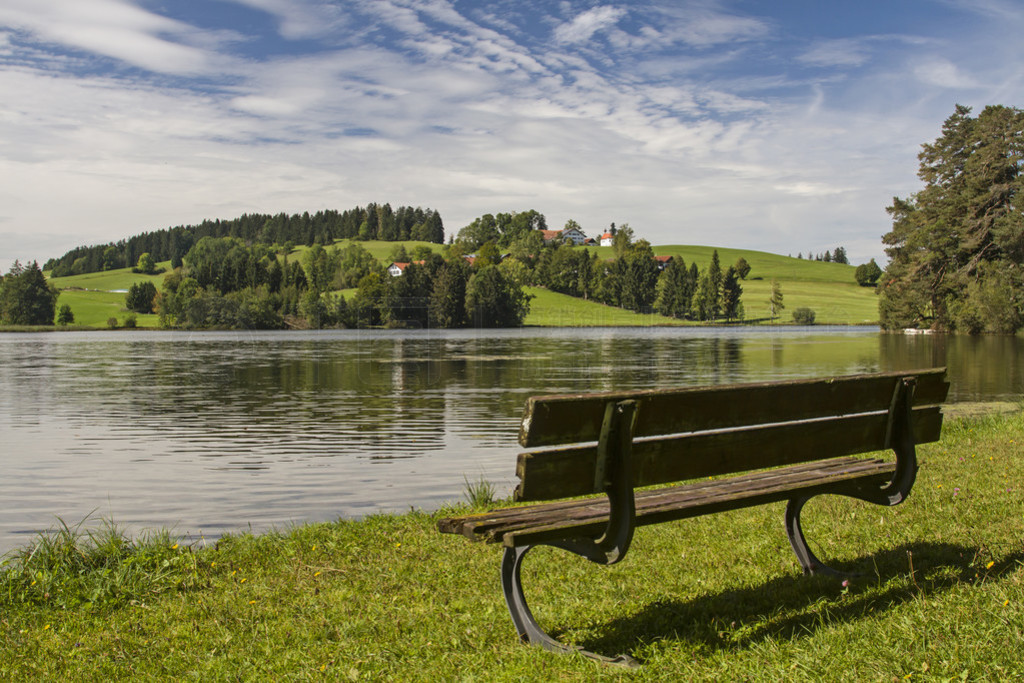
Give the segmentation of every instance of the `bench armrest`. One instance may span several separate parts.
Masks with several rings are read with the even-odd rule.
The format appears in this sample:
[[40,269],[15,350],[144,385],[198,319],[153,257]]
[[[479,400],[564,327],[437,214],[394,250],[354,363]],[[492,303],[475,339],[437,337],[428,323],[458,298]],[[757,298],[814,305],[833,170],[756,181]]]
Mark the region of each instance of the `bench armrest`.
[[604,490],[609,499],[610,513],[608,524],[603,534],[595,540],[595,545],[606,556],[604,564],[613,564],[623,559],[630,545],[635,527],[635,505],[632,469],[632,441],[636,410],[636,400],[626,400],[607,403],[600,437],[595,474],[595,488]]

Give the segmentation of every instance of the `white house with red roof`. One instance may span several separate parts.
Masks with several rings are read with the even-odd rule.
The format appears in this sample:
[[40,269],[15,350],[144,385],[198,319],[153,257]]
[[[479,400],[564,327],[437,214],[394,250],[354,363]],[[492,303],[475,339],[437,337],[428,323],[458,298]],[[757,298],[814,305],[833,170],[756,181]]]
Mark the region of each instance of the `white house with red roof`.
[[[406,269],[411,264],[408,262],[392,262],[387,268],[387,273],[393,277],[397,277],[403,275]],[[420,265],[426,264],[424,260],[420,260],[411,262]]]

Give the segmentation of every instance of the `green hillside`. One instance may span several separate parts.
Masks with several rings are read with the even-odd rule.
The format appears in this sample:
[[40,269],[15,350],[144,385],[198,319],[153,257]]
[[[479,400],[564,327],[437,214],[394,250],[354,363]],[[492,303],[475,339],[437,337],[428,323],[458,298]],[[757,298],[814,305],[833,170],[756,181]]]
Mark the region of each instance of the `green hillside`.
[[523,324],[530,326],[574,327],[625,326],[683,325],[684,321],[655,314],[641,314],[612,306],[567,295],[536,287],[525,287],[526,293],[534,297],[530,303],[530,311]]
[[[132,272],[131,267],[112,270],[49,279],[52,283],[60,289],[74,289],[91,290],[107,292],[127,292],[131,285],[137,282],[152,281],[159,289],[162,285],[166,272],[155,275],[149,275]],[[159,268],[163,268],[170,272],[170,260],[157,264]]]
[[[768,317],[768,303],[772,279],[778,280],[783,294],[785,309],[776,322],[791,323],[794,309],[804,307],[815,310],[817,324],[875,324],[878,318],[876,297],[872,288],[859,287],[854,280],[855,266],[800,259],[765,252],[692,245],[660,245],[653,248],[656,255],[672,255],[703,270],[710,262],[713,251],[717,250],[724,269],[743,256],[752,267],[747,279],[742,282],[745,314],[749,321]],[[123,269],[50,279],[62,292],[57,305],[70,304],[77,324],[105,329],[110,316],[123,320],[126,315],[124,293],[133,283],[148,280],[160,287],[165,275],[143,275]],[[545,289],[530,287],[526,291],[534,297],[525,324],[539,326],[621,326],[678,325],[681,321],[652,314],[641,314],[552,292]],[[398,242],[364,241],[359,243],[383,264],[389,263],[389,254]],[[404,242],[408,252],[423,244],[439,253],[444,247],[433,242]],[[154,327],[158,325],[156,315],[138,315],[139,327]],[[586,247],[602,258],[613,258],[611,247]],[[308,247],[298,247],[289,254],[290,260],[302,257]],[[339,240],[336,245],[342,249],[350,240]],[[162,262],[159,266],[170,269],[170,262]]]
[[[75,317],[74,325],[107,329],[108,319],[112,317],[116,318],[120,327],[126,317],[132,314],[125,307],[125,293],[119,292],[72,290],[62,290],[57,303],[58,307],[66,304],[70,306]],[[136,326],[142,328],[155,328],[159,326],[158,316],[154,314],[136,314]]]

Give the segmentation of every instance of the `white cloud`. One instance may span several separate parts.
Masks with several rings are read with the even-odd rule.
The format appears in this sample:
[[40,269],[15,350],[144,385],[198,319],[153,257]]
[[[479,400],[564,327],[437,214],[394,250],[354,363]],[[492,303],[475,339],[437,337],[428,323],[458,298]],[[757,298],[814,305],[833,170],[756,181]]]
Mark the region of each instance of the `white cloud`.
[[757,17],[736,15],[719,10],[715,2],[678,3],[671,1],[655,4],[657,16],[657,29],[666,40],[703,48],[726,44],[755,40],[771,35],[773,29],[769,23]]
[[306,38],[319,38],[336,32],[347,24],[345,13],[339,4],[317,0],[221,0],[228,2],[234,2],[274,15],[278,20],[280,34],[290,40],[300,40]]
[[[86,51],[120,60],[126,63],[159,73],[180,74],[197,74],[210,68],[210,54],[205,50],[183,43],[187,38],[199,31],[188,25],[144,10],[124,0],[6,0],[0,7],[0,24],[32,34],[40,40]],[[178,41],[170,40],[169,36],[177,37]]]
[[963,72],[958,66],[943,58],[933,57],[914,65],[913,72],[917,79],[927,85],[943,88],[975,88],[980,84],[971,76]]
[[798,57],[799,61],[808,64],[821,67],[842,66],[860,66],[868,61],[870,55],[864,40],[845,38],[816,42],[808,50]]
[[595,33],[615,25],[627,11],[623,9],[611,6],[602,6],[594,8],[576,16],[570,21],[562,24],[554,29],[553,34],[556,41],[560,43],[579,43],[588,41]]

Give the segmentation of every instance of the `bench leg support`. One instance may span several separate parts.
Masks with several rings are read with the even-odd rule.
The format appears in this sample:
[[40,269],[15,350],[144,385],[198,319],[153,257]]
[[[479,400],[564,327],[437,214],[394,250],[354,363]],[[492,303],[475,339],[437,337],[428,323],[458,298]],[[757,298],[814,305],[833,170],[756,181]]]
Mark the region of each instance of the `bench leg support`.
[[537,645],[549,651],[563,653],[575,653],[607,664],[618,665],[634,668],[639,666],[637,661],[627,655],[622,655],[612,658],[587,651],[579,647],[564,645],[547,634],[536,622],[528,605],[521,586],[520,572],[524,557],[533,546],[523,546],[515,548],[505,548],[502,563],[502,585],[506,603],[520,638],[524,643]]
[[856,575],[836,570],[822,563],[813,553],[810,549],[803,534],[800,521],[800,515],[803,507],[810,497],[799,497],[788,500],[785,516],[785,524],[790,543],[805,574],[825,574],[840,577],[851,577]]

